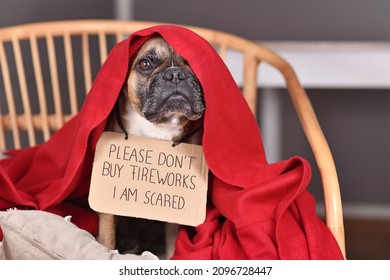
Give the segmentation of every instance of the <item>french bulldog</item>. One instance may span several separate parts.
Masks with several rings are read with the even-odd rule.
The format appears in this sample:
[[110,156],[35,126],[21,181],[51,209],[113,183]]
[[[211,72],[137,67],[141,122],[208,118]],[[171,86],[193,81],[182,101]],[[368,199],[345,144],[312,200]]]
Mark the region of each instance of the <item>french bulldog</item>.
[[[187,61],[177,53],[173,49],[162,37],[155,36],[144,43],[130,61],[128,77],[119,96],[114,109],[107,122],[106,130],[121,132],[127,135],[139,136],[171,141],[177,144],[181,142],[196,144],[201,144],[203,117],[205,109],[202,87]],[[137,253],[147,250],[156,253],[159,257],[168,258],[173,254],[177,230],[177,225],[135,218],[115,217],[109,214],[99,213],[99,232],[97,240],[110,249],[118,248],[120,252]],[[159,251],[165,251],[162,255]]]

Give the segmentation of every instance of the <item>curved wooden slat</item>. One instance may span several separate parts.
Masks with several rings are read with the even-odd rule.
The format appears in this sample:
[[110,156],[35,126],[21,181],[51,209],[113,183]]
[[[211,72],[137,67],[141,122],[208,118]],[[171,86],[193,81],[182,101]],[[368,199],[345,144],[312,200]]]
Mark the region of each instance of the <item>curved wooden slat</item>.
[[70,34],[68,32],[64,33],[64,39],[65,59],[67,75],[68,86],[70,105],[70,110],[72,114],[77,114],[78,109],[77,100],[76,84],[75,79],[75,75],[73,59],[73,55],[71,38]]
[[41,119],[43,136],[45,141],[49,139],[50,135],[50,131],[48,117],[47,104],[44,86],[42,72],[42,68],[38,48],[37,38],[36,38],[35,34],[31,34],[30,41],[32,57],[35,79],[37,87],[38,99]]
[[54,103],[55,114],[56,116],[57,129],[61,128],[64,124],[62,118],[63,111],[62,110],[62,105],[60,93],[60,89],[58,73],[57,66],[57,60],[54,41],[54,38],[52,34],[48,33],[46,36],[47,47],[48,51],[49,65],[51,82],[52,88],[52,92]]
[[[1,126],[4,130],[8,130],[12,128],[12,123],[14,122],[13,117],[12,118],[9,114],[7,115],[2,115],[1,118]],[[42,118],[41,118],[40,114],[37,114],[33,115],[28,116],[31,118],[32,122],[33,128],[37,130],[42,130],[43,128]],[[59,116],[51,114],[53,115],[48,115],[47,118],[48,128],[54,131],[59,129],[58,128],[58,117]],[[15,121],[19,129],[23,130],[27,130],[26,115],[24,114],[20,114],[15,117]],[[65,123],[71,119],[74,115],[68,114],[61,116],[62,122]]]
[[108,52],[107,45],[107,39],[105,33],[102,31],[100,31],[98,35],[99,41],[99,47],[100,61],[102,65],[105,60],[106,60]]
[[257,105],[257,75],[259,60],[257,60],[256,56],[251,53],[247,53],[244,57],[243,75],[244,77],[243,94],[251,110],[256,117]]
[[29,143],[32,146],[36,145],[35,133],[32,122],[31,113],[31,107],[27,87],[26,77],[20,45],[20,41],[13,37],[12,43],[14,51],[16,64],[17,73],[20,90],[22,102],[23,109],[25,113],[24,115],[25,117],[26,127]]
[[86,94],[88,93],[90,88],[91,88],[92,82],[92,75],[90,61],[90,57],[89,42],[88,33],[86,32],[82,32],[82,53],[83,59],[82,57],[84,73],[85,90]]
[[8,109],[10,117],[10,128],[12,132],[13,140],[13,147],[17,149],[21,147],[20,132],[17,124],[16,111],[13,92],[11,84],[11,80],[10,75],[8,63],[3,44],[0,40],[0,63],[2,71],[4,85],[5,89],[5,93],[7,104]]

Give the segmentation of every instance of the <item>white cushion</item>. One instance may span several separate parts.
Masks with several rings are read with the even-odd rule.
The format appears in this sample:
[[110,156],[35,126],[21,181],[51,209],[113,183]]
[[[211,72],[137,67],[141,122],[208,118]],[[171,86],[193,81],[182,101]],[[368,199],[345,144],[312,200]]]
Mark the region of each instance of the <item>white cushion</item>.
[[126,254],[120,254],[116,251],[111,251],[96,241],[94,237],[86,231],[79,228],[63,218],[57,215],[42,211],[30,210],[12,210],[8,211],[0,211],[0,226],[3,232],[3,241],[0,247],[0,259],[16,259],[20,260],[53,259],[78,260],[84,259],[95,260],[154,260],[158,258],[146,251],[142,255]]

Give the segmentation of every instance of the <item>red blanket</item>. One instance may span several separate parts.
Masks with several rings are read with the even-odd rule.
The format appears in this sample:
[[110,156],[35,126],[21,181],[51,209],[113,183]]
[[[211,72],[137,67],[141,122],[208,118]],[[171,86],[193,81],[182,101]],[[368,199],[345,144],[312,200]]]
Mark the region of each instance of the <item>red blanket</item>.
[[78,226],[95,234],[97,226],[97,215],[89,208],[87,200],[93,155],[96,143],[104,129],[106,120],[114,105],[127,74],[129,60],[140,46],[153,35],[160,34],[186,59],[202,84],[206,106],[203,142],[206,160],[210,168],[209,198],[206,222],[195,228],[181,226],[173,259],[343,259],[334,237],[315,213],[315,201],[306,189],[311,177],[310,165],[303,159],[298,157],[273,164],[267,164],[257,123],[227,68],[209,43],[189,30],[172,26],[158,26],[139,31],[113,48],[94,82],[80,113],[55,134],[48,142],[35,147],[11,152],[11,158],[0,162],[0,210],[15,207],[22,209],[39,209],[62,215],[71,215]]

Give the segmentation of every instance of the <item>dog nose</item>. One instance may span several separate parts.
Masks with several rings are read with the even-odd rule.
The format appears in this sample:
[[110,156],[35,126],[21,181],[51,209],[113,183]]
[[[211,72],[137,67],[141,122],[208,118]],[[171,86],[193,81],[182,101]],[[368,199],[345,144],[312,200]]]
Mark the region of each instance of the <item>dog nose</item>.
[[176,83],[182,80],[185,80],[187,77],[183,70],[181,68],[177,67],[172,67],[168,68],[163,77],[166,80],[171,81]]

